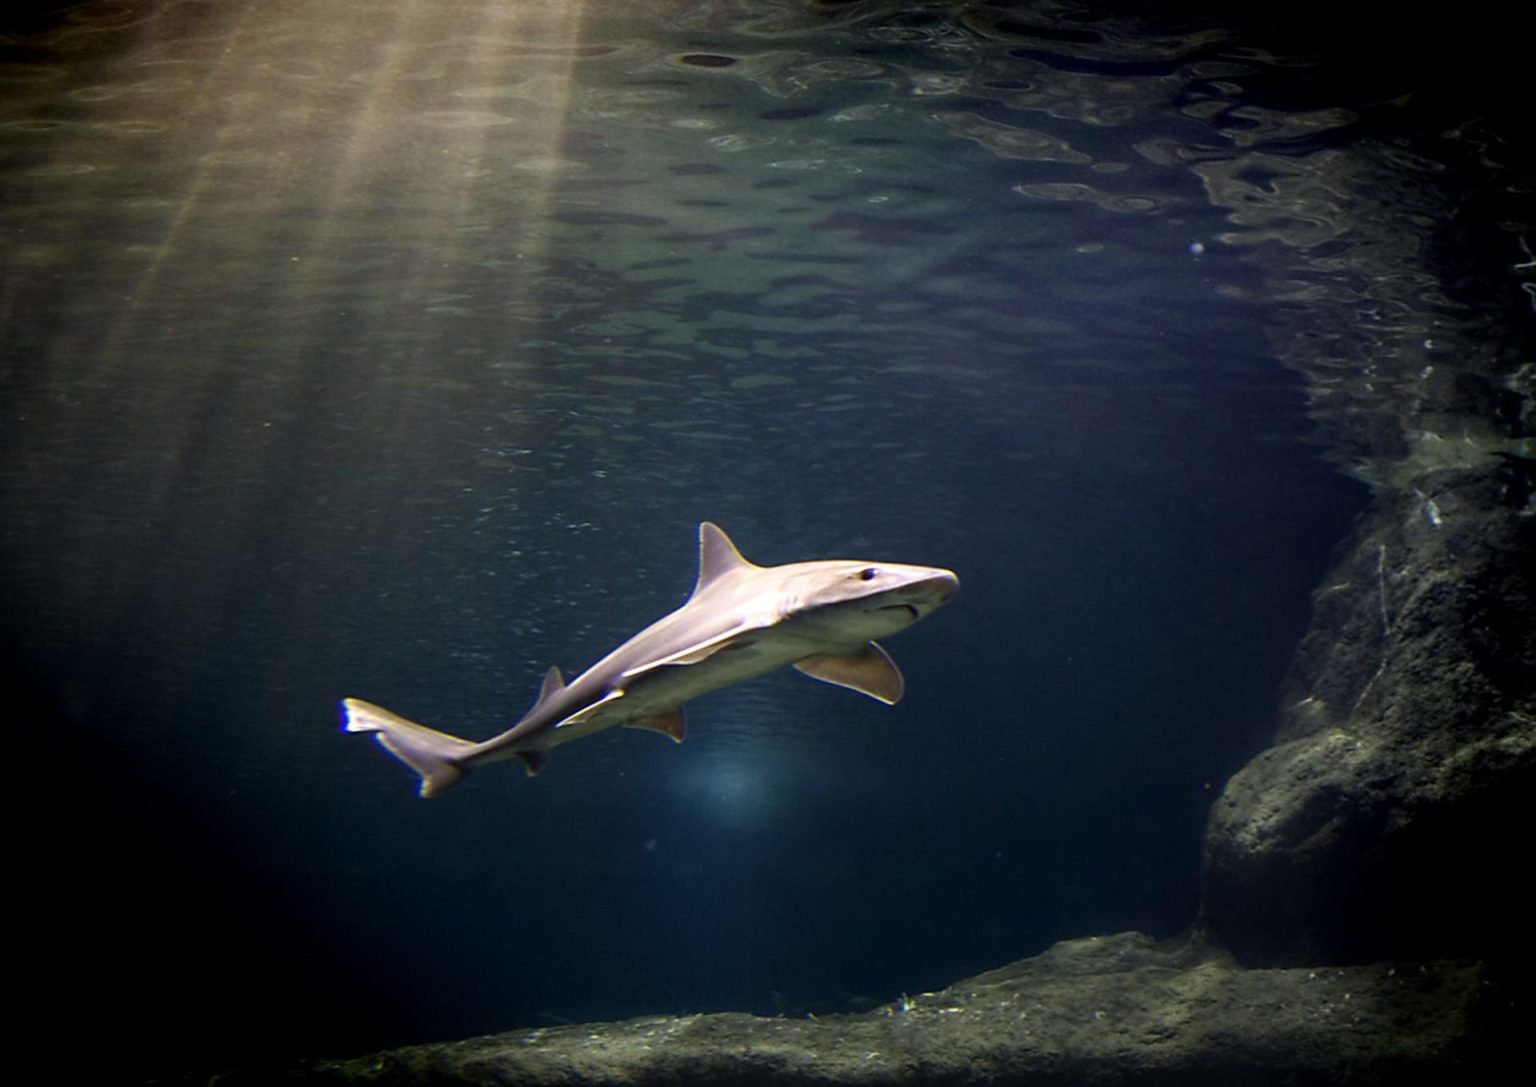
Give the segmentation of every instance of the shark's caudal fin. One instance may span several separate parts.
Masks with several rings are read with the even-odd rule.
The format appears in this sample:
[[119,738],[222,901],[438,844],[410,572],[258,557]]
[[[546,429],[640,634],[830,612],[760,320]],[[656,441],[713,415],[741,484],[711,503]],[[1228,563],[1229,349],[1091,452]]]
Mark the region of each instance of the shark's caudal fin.
[[384,748],[421,776],[419,795],[426,798],[438,795],[457,783],[468,770],[456,761],[477,745],[409,721],[376,705],[356,699],[344,699],[342,703],[343,730],[350,732],[371,732]]

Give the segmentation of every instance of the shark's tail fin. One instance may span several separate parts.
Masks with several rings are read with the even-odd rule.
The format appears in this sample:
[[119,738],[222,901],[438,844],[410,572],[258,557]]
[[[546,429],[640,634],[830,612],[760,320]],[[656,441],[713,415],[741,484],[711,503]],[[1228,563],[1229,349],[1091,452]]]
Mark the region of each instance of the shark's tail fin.
[[372,732],[379,744],[421,776],[419,795],[426,798],[438,795],[457,783],[468,770],[458,762],[475,744],[409,721],[376,705],[356,699],[345,699],[342,703],[342,729],[349,732]]

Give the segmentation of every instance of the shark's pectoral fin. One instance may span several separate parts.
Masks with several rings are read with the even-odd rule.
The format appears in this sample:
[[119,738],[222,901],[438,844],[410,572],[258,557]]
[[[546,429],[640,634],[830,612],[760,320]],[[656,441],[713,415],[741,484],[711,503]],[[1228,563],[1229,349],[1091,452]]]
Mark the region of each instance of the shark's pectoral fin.
[[676,709],[669,712],[661,713],[639,718],[626,722],[626,727],[638,728],[662,733],[678,744],[684,741],[686,730],[684,716],[681,709]]
[[826,654],[812,655],[794,663],[794,667],[804,674],[821,681],[860,692],[887,704],[896,704],[904,694],[904,680],[897,666],[884,649],[874,642],[870,642],[854,653],[834,655]]

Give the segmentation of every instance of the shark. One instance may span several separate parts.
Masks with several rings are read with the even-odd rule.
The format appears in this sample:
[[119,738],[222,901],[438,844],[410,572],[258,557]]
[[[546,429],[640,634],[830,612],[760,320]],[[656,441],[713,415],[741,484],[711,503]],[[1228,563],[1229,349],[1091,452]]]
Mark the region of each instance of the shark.
[[810,677],[894,705],[904,695],[905,681],[893,660],[876,640],[906,629],[948,601],[959,588],[958,576],[944,568],[838,559],[759,567],[744,558],[724,531],[709,521],[698,526],[698,578],[685,604],[630,637],[567,684],[556,666],[549,669],[532,705],[509,729],[479,743],[431,729],[369,702],[349,697],[341,701],[342,731],[372,734],[383,748],[419,775],[419,796],[438,797],[479,766],[518,758],[531,777],[544,769],[553,748],[610,727],[623,726],[655,731],[681,743],[686,733],[682,705],[703,694],[789,666]]

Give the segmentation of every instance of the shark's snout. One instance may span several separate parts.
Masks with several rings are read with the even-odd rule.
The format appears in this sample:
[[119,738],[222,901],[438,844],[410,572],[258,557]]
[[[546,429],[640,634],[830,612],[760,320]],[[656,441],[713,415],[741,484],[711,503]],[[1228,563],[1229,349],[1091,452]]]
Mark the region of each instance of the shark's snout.
[[934,568],[888,595],[885,600],[876,610],[881,611],[905,610],[913,622],[946,603],[957,591],[959,586],[958,577],[948,570]]
[[921,602],[926,602],[931,609],[946,603],[959,589],[959,579],[953,572],[942,569],[934,569],[930,576],[917,583],[914,587]]

